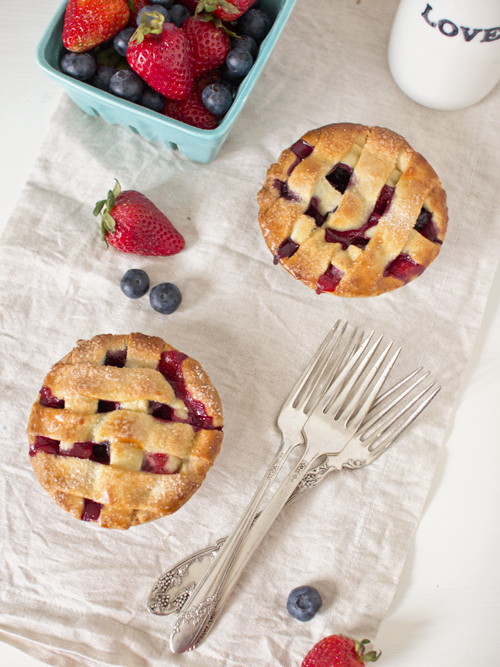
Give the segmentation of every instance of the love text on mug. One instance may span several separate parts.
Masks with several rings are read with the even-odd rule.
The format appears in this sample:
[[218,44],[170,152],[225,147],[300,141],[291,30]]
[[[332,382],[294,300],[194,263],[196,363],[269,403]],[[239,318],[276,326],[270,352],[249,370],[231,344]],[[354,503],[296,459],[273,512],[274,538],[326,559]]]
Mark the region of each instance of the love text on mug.
[[488,29],[477,28],[471,29],[469,27],[459,26],[449,19],[441,19],[437,21],[433,21],[430,16],[430,12],[433,11],[433,7],[429,3],[421,15],[430,27],[437,28],[444,35],[448,37],[454,37],[461,32],[466,42],[470,42],[480,33],[484,33],[479,42],[492,42],[500,39],[500,26]]

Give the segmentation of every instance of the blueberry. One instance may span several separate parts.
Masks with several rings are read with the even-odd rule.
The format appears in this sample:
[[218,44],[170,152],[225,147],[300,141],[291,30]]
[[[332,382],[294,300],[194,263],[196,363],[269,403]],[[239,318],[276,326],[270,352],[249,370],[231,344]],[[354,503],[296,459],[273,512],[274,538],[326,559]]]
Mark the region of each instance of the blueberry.
[[222,81],[227,82],[231,87],[237,88],[241,83],[244,77],[239,76],[230,71],[225,63],[219,68],[222,77]]
[[110,92],[117,96],[132,102],[137,102],[141,96],[144,85],[142,80],[133,70],[120,70],[113,75],[110,81],[109,88]]
[[168,10],[164,6],[157,4],[151,4],[153,5],[148,5],[144,7],[138,12],[136,20],[139,27],[141,20],[141,15],[145,12],[157,12],[161,13],[164,17],[164,22],[170,22],[170,14]]
[[121,290],[126,296],[132,299],[141,298],[149,289],[150,281],[147,273],[140,269],[129,269],[123,276],[120,283]]
[[258,47],[257,43],[254,38],[248,35],[242,35],[238,38],[233,38],[231,41],[231,47],[234,49],[239,49],[248,51],[252,56],[255,61],[258,51]]
[[96,64],[94,58],[89,52],[81,53],[72,53],[67,53],[62,57],[60,65],[62,72],[78,80],[83,81],[90,79],[94,75],[96,68]]
[[122,30],[114,37],[113,41],[113,45],[116,52],[122,56],[126,56],[128,44],[130,39],[135,31],[135,27],[130,27]]
[[230,93],[233,100],[235,98],[238,91],[238,86],[230,83],[230,82],[222,78],[217,81],[220,85],[225,86]]
[[118,70],[113,67],[105,65],[106,66],[99,66],[96,71],[94,75],[89,81],[90,84],[100,89],[105,91],[109,91],[109,85],[111,78]]
[[216,82],[205,87],[202,93],[202,102],[206,109],[217,116],[222,116],[227,112],[231,105],[233,99],[231,91],[225,83]]
[[165,103],[166,99],[165,97],[156,91],[149,87],[145,87],[143,92],[138,102],[140,105],[145,107],[154,111],[161,111]]
[[249,52],[245,50],[235,49],[231,49],[226,58],[226,64],[230,72],[240,77],[244,77],[250,70],[253,64],[253,58]]
[[190,17],[190,13],[188,9],[184,6],[179,4],[174,4],[170,11],[170,18],[171,22],[175,24],[177,27],[181,27],[181,26],[186,19]]
[[150,293],[150,303],[152,308],[156,311],[163,314],[171,314],[179,307],[182,300],[182,296],[178,287],[171,283],[166,282],[158,285],[153,288]]
[[251,8],[237,20],[237,24],[239,33],[250,36],[258,43],[262,41],[271,28],[272,22],[268,15],[263,10],[255,8]]
[[155,5],[159,5],[163,6],[165,9],[169,9],[171,8],[173,4],[173,0],[155,0]]
[[287,602],[287,609],[291,616],[300,621],[310,621],[322,605],[322,599],[316,588],[306,585],[293,589],[289,594]]

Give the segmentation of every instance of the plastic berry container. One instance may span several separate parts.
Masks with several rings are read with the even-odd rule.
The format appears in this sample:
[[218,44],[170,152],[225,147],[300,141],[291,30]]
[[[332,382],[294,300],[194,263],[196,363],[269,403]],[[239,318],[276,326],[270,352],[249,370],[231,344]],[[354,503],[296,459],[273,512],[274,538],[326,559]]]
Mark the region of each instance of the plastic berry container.
[[261,0],[259,7],[265,11],[273,21],[272,28],[260,46],[259,53],[251,70],[240,85],[233,104],[216,129],[210,130],[201,130],[117,97],[85,83],[72,78],[60,71],[59,64],[62,54],[65,50],[62,41],[62,30],[67,0],[64,0],[43,35],[36,51],[37,62],[49,78],[57,82],[80,108],[89,115],[102,117],[107,123],[127,127],[131,132],[139,134],[148,141],[162,143],[173,150],[177,149],[187,158],[200,163],[207,163],[214,160],[242,110],[279,38],[297,0]]

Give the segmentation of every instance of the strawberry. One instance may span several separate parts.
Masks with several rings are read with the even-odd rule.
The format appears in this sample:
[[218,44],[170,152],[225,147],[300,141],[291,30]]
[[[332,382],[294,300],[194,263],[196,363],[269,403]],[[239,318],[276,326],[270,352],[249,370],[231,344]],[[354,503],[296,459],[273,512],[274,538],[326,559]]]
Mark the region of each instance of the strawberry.
[[189,18],[182,24],[182,29],[186,34],[190,44],[193,67],[193,73],[195,77],[199,76],[222,65],[225,61],[231,47],[230,37],[218,19],[214,19],[208,14],[204,13]]
[[84,52],[110,39],[126,26],[129,19],[130,13],[126,0],[69,0],[65,14],[62,39],[65,47],[69,50],[75,52]]
[[366,638],[360,642],[341,635],[331,635],[318,642],[307,654],[302,663],[301,667],[358,667],[363,665],[367,662],[375,662],[380,657],[381,652],[371,651],[365,654],[365,645],[371,643]]
[[220,78],[220,73],[217,69],[200,77],[194,82],[192,91],[190,95],[186,100],[180,101],[175,101],[167,100],[161,112],[164,115],[201,129],[211,130],[216,128],[219,122],[217,117],[205,108],[202,101],[202,93],[204,88]]
[[177,100],[187,99],[191,91],[193,82],[193,70],[189,42],[184,32],[172,23],[164,23],[164,17],[158,12],[144,12],[141,16],[141,24],[129,41],[127,52],[127,60],[133,70],[155,90],[163,95],[168,99]]
[[[231,21],[237,19],[247,11],[257,0],[199,0],[195,11],[198,13],[202,11],[210,12],[216,17],[223,21]],[[187,1],[184,0],[183,4]]]
[[147,198],[142,194],[134,190],[122,191],[120,185],[117,180],[113,191],[109,191],[107,199],[97,202],[93,212],[96,217],[101,215],[101,229],[102,237],[107,243],[124,252],[150,256],[167,256],[176,254],[182,250],[185,244],[184,238],[174,227],[167,217]]

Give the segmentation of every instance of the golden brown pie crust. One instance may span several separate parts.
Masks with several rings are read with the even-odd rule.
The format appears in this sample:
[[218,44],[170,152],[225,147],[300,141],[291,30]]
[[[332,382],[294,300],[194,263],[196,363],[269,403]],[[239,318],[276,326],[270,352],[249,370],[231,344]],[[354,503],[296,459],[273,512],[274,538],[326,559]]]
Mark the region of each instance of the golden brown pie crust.
[[[274,257],[297,279],[320,293],[318,280],[332,266],[343,275],[333,292],[336,296],[353,297],[375,296],[398,288],[413,279],[415,275],[404,280],[387,269],[393,262],[403,256],[421,272],[437,257],[446,232],[448,217],[445,192],[436,173],[426,160],[409,145],[404,138],[388,129],[339,122],[307,132],[301,139],[313,150],[302,160],[292,148],[283,151],[277,162],[268,169],[266,181],[258,194],[260,228],[266,242]],[[327,229],[343,231],[361,228],[370,218],[384,185],[393,188],[392,202],[377,222],[367,233],[370,237],[362,248],[352,244],[345,247],[340,242],[326,242]],[[343,195],[326,179],[338,164],[348,165],[353,171],[348,186]],[[431,215],[432,234],[425,236],[418,229],[417,220],[423,209]],[[314,199],[325,219],[321,225],[306,213]],[[279,247],[290,239],[298,246],[291,256],[279,257]]]
[[[199,363],[185,354],[180,357],[184,386],[191,398],[202,403],[208,418],[201,428],[182,421],[167,421],[151,416],[150,400],[170,407],[180,419],[187,419],[188,410],[184,401],[158,369],[162,354],[179,352],[159,338],[133,333],[129,335],[100,335],[88,340],[80,340],[72,351],[52,367],[43,383],[55,398],[64,400],[64,408],[45,407],[40,402],[40,393],[32,408],[27,430],[30,444],[30,459],[37,479],[58,505],[78,519],[84,518],[84,498],[102,505],[96,524],[103,527],[124,529],[176,512],[200,486],[218,454],[222,441],[223,414],[219,395]],[[34,446],[37,435],[59,442],[62,449],[69,450],[74,443],[108,443],[110,464],[37,450]],[[158,474],[140,469],[144,453],[169,456],[167,461],[175,463],[175,472],[171,474]],[[126,349],[126,359],[124,368],[104,364],[107,354]],[[99,400],[120,403],[120,408],[98,413]]]

